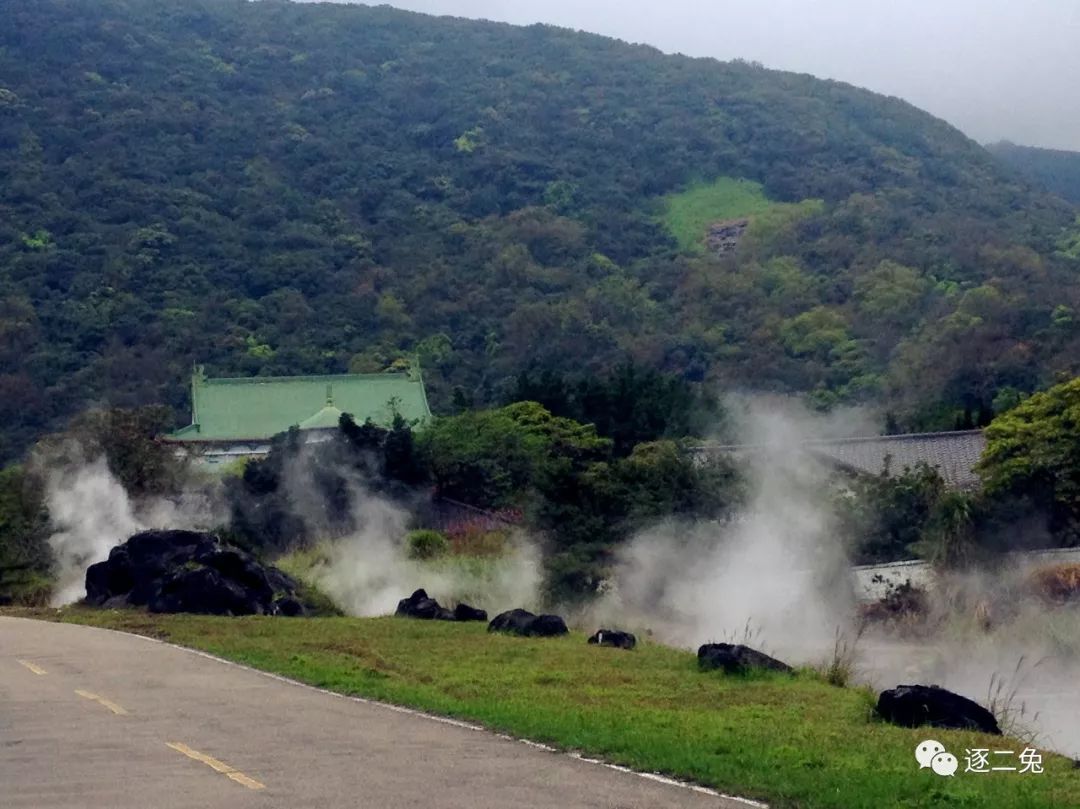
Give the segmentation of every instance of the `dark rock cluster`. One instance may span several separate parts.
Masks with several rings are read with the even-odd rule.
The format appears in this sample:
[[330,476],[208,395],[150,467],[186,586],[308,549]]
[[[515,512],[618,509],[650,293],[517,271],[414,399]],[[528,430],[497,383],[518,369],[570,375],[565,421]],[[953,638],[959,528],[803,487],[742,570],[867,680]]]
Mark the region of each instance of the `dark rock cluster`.
[[86,573],[86,603],[107,607],[146,606],[151,612],[232,615],[264,614],[269,615],[301,616],[309,611],[299,592],[300,583],[273,566],[263,564],[247,553],[223,542],[213,534],[179,530],[141,532],[112,549],[107,560],[90,566]]
[[490,623],[488,627],[488,632],[499,631],[529,637],[551,637],[564,635],[568,633],[568,629],[563,619],[556,615],[536,615],[521,608],[498,614]]
[[487,612],[460,602],[453,610],[442,606],[434,599],[429,597],[424,589],[418,589],[407,598],[399,601],[395,616],[429,620],[460,621],[487,621]]

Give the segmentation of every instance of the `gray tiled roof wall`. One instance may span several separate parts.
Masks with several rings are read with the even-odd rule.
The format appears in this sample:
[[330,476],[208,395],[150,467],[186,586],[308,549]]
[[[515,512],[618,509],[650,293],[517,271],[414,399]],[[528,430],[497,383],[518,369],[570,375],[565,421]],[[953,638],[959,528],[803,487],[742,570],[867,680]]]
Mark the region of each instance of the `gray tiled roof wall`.
[[[938,469],[948,486],[965,489],[978,487],[979,480],[974,470],[986,445],[986,439],[981,430],[932,433],[840,439],[822,439],[801,442],[798,447],[826,462],[869,474],[881,474],[887,467],[891,473],[898,474],[923,462]],[[716,453],[745,458],[776,450],[760,445],[702,445],[691,450],[704,455]]]
[[885,436],[870,438],[806,442],[803,447],[814,454],[863,472],[879,475],[887,465],[890,472],[899,473],[922,462],[938,469],[947,483],[958,488],[970,488],[978,485],[979,480],[974,470],[986,445],[986,438],[980,430],[964,432]]

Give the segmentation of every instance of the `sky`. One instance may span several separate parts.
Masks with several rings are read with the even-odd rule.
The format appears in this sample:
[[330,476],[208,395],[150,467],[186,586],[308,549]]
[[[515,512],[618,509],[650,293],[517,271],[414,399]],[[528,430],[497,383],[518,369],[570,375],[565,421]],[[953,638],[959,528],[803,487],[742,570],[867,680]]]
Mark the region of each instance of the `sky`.
[[524,24],[542,22],[606,35],[692,56],[759,61],[769,67],[840,80],[905,99],[953,124],[983,144],[1004,139],[1027,145],[1080,150],[1080,0],[731,0],[391,0],[390,5],[415,11]]

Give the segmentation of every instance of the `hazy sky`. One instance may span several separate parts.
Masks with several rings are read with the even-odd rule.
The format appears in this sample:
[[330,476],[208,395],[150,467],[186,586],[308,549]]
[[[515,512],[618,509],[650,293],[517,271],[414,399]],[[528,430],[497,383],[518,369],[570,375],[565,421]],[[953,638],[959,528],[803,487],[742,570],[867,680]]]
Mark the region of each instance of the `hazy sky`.
[[389,5],[423,12],[520,23],[545,22],[653,45],[665,51],[728,59],[740,57],[773,67],[838,79],[903,98],[947,120],[981,142],[1006,139],[1025,144],[1080,150],[1080,0],[734,0],[392,0]]

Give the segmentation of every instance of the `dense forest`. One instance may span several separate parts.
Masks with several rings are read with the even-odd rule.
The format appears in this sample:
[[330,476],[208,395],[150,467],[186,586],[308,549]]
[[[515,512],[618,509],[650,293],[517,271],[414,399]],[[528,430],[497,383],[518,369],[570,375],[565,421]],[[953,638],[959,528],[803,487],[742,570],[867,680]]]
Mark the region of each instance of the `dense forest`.
[[[183,414],[190,364],[203,361],[211,374],[278,374],[380,370],[410,355],[419,357],[437,411],[509,401],[524,374],[591,375],[629,362],[709,386],[805,393],[820,408],[842,402],[887,401],[898,429],[952,427],[958,412],[987,414],[1003,391],[1030,391],[1075,368],[1080,352],[1080,243],[1075,210],[1016,174],[952,127],[895,98],[747,63],[694,59],[546,26],[516,27],[356,6],[196,0],[0,0],[0,457],[10,458],[89,404],[165,403]],[[685,228],[739,207],[699,208],[702,190],[733,188],[754,201],[749,228],[734,249],[712,250]]]
[[1003,141],[987,146],[988,150],[1024,176],[1074,204],[1080,205],[1080,153],[1071,151],[1022,146],[1009,142]]

